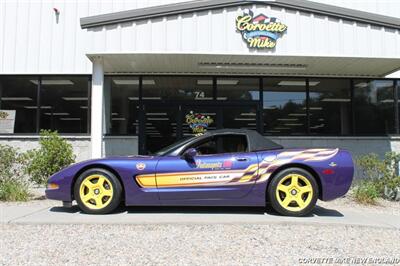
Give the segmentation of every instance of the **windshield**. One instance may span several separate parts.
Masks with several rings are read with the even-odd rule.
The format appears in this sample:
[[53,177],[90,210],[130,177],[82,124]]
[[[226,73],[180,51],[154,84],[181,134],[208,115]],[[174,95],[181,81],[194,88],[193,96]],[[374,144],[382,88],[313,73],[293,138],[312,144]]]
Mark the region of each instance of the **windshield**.
[[191,141],[194,137],[186,137],[172,144],[165,147],[154,153],[154,155],[161,156],[162,156],[166,155],[170,153],[181,146]]

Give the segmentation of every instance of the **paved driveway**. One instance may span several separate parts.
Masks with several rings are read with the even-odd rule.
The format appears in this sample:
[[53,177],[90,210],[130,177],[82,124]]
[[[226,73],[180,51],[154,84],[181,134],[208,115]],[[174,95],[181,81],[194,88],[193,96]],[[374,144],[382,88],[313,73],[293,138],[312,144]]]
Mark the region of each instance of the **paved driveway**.
[[7,224],[260,224],[283,223],[318,224],[341,225],[355,225],[390,228],[395,228],[400,229],[400,215],[393,213],[377,213],[369,211],[345,208],[329,208],[318,206],[312,214],[307,217],[283,217],[276,214],[268,207],[266,212],[264,208],[233,207],[122,207],[112,214],[104,215],[90,215],[82,213],[76,206],[69,208],[59,207],[59,202],[48,201],[42,202],[38,201],[24,205],[19,204],[15,205],[6,204],[0,205],[0,223]]

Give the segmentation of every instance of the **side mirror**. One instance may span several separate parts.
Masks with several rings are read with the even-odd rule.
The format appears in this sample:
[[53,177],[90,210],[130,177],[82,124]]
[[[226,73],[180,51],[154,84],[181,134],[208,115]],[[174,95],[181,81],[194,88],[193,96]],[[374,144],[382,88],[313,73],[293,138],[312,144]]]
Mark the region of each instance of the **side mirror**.
[[190,148],[186,150],[182,155],[182,159],[189,160],[193,160],[193,156],[194,158],[197,154],[197,150],[194,148]]

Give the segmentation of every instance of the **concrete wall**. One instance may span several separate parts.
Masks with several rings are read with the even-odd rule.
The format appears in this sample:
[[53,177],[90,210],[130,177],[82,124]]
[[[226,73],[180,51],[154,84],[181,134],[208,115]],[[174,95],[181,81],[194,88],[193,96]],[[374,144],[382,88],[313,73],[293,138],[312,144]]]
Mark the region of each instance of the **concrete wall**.
[[[17,135],[9,136],[0,136],[0,144],[4,145],[8,145],[17,148],[21,152],[25,152],[25,151],[38,148],[39,146],[38,140],[39,140],[38,136],[15,136]],[[72,144],[73,150],[76,157],[77,162],[89,159],[90,155],[91,145],[89,136],[66,136],[67,141]]]
[[[136,155],[138,152],[138,136],[121,136],[123,137],[114,136],[112,137],[104,137],[103,144],[103,153],[107,156],[130,155]],[[0,136],[0,145],[8,145],[17,148],[20,152],[24,152],[28,150],[35,149],[39,147],[38,136]],[[83,161],[91,158],[91,145],[89,136],[65,136],[68,142],[72,145],[77,162]]]
[[103,140],[103,153],[107,156],[132,155],[134,155],[138,154],[138,137],[136,136],[106,136]]

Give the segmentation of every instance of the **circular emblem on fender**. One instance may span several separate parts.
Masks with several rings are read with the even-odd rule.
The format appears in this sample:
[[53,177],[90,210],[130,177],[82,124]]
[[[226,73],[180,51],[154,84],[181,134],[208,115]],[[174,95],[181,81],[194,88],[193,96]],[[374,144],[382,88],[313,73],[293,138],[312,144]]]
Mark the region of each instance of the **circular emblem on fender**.
[[137,170],[144,170],[146,166],[146,164],[141,162],[139,163],[137,163],[136,166]]

